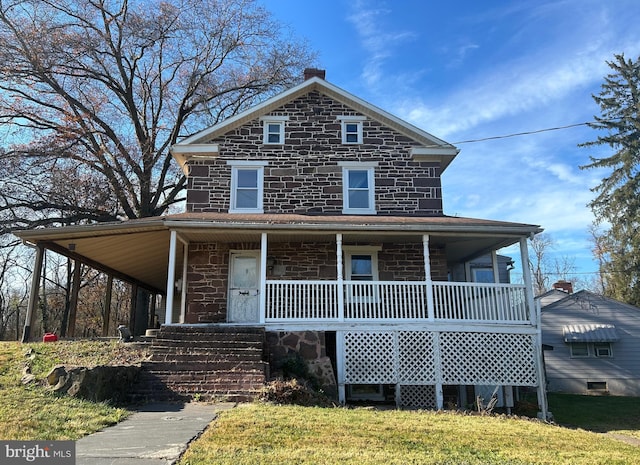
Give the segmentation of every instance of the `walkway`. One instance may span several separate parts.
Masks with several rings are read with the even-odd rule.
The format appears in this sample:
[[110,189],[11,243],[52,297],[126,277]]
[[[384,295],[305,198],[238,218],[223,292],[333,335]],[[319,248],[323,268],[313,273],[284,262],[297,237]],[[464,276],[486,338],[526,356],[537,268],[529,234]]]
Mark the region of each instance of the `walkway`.
[[177,404],[166,403],[162,404],[150,404],[138,410],[125,420],[113,426],[78,440],[76,444],[76,465],[173,465],[186,449],[191,441],[199,436],[216,417],[219,412],[233,408],[235,403],[223,403],[211,404],[197,403]]

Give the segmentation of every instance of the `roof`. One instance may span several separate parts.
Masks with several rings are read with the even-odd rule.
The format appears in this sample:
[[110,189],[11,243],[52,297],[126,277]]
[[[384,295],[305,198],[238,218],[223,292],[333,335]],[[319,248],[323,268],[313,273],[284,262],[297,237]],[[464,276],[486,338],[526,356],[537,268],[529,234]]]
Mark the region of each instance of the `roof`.
[[[478,219],[444,216],[419,217],[331,215],[194,213],[183,213],[158,217],[129,220],[121,222],[16,231],[15,235],[28,242],[38,243],[71,257],[83,258],[121,272],[155,289],[163,289],[166,285],[170,232],[175,229],[184,242],[260,242],[261,232],[269,232],[268,241],[324,241],[340,232],[345,243],[371,242],[373,233],[379,237],[378,241],[421,241],[421,235],[430,234],[432,244],[446,244],[447,259],[454,261],[470,256],[474,256],[515,243],[521,238],[540,231],[540,227],[535,225]],[[181,264],[183,248],[178,246],[177,259]]]
[[240,126],[269,113],[291,101],[313,91],[317,91],[334,99],[373,119],[382,123],[414,140],[417,144],[413,151],[414,156],[424,160],[440,161],[442,173],[459,152],[458,148],[403,120],[355,96],[319,77],[314,77],[304,81],[300,84],[222,122],[199,132],[185,139],[171,147],[171,152],[173,156],[183,169],[186,162],[193,156],[217,155],[218,151],[217,145],[208,142]]
[[574,325],[568,325],[563,327],[563,336],[565,342],[614,342],[620,340],[614,325],[596,324],[576,324]]

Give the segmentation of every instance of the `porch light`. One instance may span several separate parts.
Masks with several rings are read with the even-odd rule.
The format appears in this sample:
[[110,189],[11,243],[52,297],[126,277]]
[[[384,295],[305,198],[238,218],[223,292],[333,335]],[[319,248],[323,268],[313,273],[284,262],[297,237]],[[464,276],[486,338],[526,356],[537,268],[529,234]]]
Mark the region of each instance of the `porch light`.
[[275,257],[271,256],[268,256],[266,259],[266,266],[269,273],[272,273],[274,268],[276,264],[276,260]]

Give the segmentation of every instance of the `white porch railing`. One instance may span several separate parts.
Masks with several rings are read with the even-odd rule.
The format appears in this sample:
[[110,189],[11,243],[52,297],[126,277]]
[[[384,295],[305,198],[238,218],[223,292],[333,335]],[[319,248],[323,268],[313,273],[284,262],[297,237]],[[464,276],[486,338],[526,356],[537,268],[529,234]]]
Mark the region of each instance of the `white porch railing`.
[[423,320],[431,318],[438,320],[489,323],[531,324],[530,312],[526,304],[524,285],[446,282],[433,282],[433,311],[429,312],[427,282],[343,281],[343,305],[340,309],[338,283],[333,281],[269,280],[266,284],[265,322],[336,321],[378,321]]

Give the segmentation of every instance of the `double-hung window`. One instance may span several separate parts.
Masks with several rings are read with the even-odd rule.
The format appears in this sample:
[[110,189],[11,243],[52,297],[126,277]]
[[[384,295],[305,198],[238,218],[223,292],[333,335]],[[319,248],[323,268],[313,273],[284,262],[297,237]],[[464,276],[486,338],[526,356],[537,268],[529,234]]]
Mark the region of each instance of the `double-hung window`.
[[375,214],[375,177],[374,172],[377,162],[368,163],[364,162],[340,162],[338,166],[342,166],[343,176],[343,214]]
[[264,168],[267,162],[251,161],[228,161],[227,164],[231,165],[231,186],[230,213],[263,213],[263,190]]
[[263,143],[269,145],[282,145],[285,141],[285,122],[289,118],[286,116],[266,116],[261,118],[263,125]]
[[363,123],[366,118],[362,116],[340,116],[342,141],[343,144],[363,144]]

